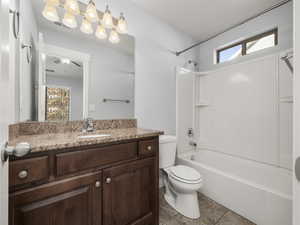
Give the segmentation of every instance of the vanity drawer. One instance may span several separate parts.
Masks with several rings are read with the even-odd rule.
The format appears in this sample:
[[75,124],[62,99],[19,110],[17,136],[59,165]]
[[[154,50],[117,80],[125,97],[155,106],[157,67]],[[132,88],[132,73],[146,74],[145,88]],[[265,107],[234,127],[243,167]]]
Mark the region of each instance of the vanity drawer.
[[66,153],[56,154],[56,172],[57,176],[61,176],[76,172],[93,168],[97,167],[101,167],[109,164],[118,162],[137,158],[137,142],[130,143],[114,145],[105,147],[101,147],[79,151]]
[[9,166],[9,186],[13,186],[25,184],[39,181],[48,179],[49,175],[49,165],[48,156],[43,156],[45,157],[40,157],[22,160],[12,161]]
[[151,156],[156,155],[156,154],[158,150],[158,140],[156,139],[152,139],[148,140],[144,140],[139,142],[139,155],[143,157],[144,156]]

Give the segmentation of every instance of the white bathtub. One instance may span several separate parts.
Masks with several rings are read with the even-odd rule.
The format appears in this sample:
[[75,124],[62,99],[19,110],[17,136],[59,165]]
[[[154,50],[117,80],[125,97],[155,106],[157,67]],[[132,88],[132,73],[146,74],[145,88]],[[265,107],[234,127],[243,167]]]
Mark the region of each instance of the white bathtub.
[[200,150],[196,152],[191,152],[179,155],[177,159],[177,163],[195,168],[200,172],[204,180],[204,185],[200,192],[228,208],[245,217],[259,225],[292,225],[292,172],[288,170],[273,166],[220,153],[206,150]]

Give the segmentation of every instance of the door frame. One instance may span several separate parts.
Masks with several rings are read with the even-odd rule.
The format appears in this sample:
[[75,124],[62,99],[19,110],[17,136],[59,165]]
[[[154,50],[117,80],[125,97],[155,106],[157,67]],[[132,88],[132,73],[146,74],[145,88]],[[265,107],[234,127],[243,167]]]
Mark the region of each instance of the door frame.
[[[293,126],[294,124],[293,131],[293,157],[294,165],[295,167],[295,162],[298,157],[300,157],[300,76],[299,78],[300,72],[300,41],[299,43],[300,35],[300,1],[293,1],[294,19],[293,18],[294,28],[294,34],[293,38],[294,44],[294,81],[293,94],[294,102],[293,115],[294,119]],[[293,225],[297,225],[300,224],[300,216],[299,212],[300,208],[300,182],[296,178],[295,173],[294,169],[293,184]]]

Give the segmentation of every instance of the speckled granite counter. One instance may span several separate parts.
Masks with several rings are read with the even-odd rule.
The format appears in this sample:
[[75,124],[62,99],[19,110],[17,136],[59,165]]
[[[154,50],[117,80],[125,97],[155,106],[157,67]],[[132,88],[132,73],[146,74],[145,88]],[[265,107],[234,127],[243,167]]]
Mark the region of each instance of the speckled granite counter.
[[[124,128],[122,129],[113,129],[97,130],[96,132],[88,133],[76,132],[54,133],[49,133],[30,135],[21,135],[14,137],[9,141],[9,145],[14,145],[21,142],[27,142],[31,145],[32,149],[32,153],[63,149],[84,146],[116,142],[121,141],[131,140],[148,137],[154,137],[163,134],[163,132],[137,128]],[[106,134],[110,135],[109,137],[87,138],[82,139],[78,136],[87,135],[92,135],[95,134]]]

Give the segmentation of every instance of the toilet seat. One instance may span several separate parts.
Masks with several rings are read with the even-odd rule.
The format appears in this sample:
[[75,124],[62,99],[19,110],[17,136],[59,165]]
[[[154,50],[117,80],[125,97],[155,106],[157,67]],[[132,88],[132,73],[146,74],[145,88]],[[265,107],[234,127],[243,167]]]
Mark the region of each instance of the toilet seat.
[[193,168],[181,165],[179,165],[171,168],[170,168],[169,172],[170,171],[169,175],[173,178],[179,181],[184,183],[193,184],[200,183],[202,180],[202,178],[199,172]]

